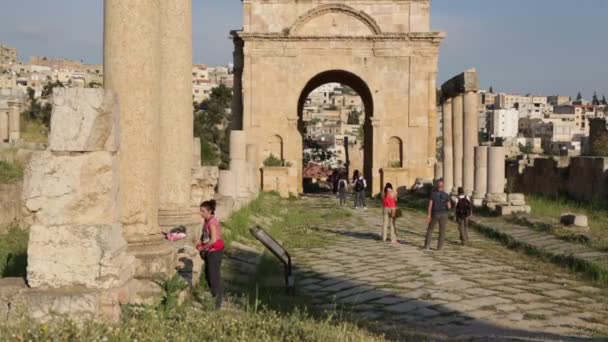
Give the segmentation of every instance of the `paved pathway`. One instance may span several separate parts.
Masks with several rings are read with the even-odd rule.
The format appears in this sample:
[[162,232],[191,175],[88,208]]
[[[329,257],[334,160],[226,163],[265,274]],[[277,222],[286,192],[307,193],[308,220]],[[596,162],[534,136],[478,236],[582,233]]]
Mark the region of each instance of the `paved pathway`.
[[[380,208],[353,211],[354,215],[337,226],[327,225],[318,227],[320,232],[338,236],[331,248],[299,249],[291,251],[296,257],[299,291],[311,296],[313,304],[320,309],[334,310],[343,306],[353,310],[362,319],[430,330],[452,338],[476,337],[484,340],[490,337],[510,338],[521,337],[543,340],[570,340],[577,336],[596,336],[600,332],[608,331],[608,300],[599,289],[565,271],[547,274],[529,266],[529,260],[488,241],[472,231],[473,248],[457,246],[457,228],[452,224],[448,230],[448,238],[451,242],[440,253],[420,250],[426,225],[422,214],[406,211],[398,223],[400,244],[385,244],[376,239],[381,226]],[[315,210],[332,210],[320,204],[318,199],[307,198],[302,201]]]

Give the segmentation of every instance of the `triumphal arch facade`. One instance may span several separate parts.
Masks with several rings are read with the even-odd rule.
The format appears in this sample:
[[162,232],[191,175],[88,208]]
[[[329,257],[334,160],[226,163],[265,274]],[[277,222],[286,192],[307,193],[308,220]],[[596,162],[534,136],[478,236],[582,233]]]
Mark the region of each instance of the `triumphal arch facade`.
[[298,193],[302,191],[302,107],[307,95],[318,86],[331,82],[343,83],[354,89],[362,97],[366,114],[364,129],[364,174],[372,186],[372,193],[379,193],[383,182],[389,181],[400,187],[413,185],[417,178],[432,178],[436,152],[436,83],[439,49],[444,34],[430,31],[430,0],[309,0],[244,0],[244,28],[233,32],[235,44],[235,129],[245,131],[248,161],[260,166],[270,154],[281,157],[289,165],[288,182],[289,192]]

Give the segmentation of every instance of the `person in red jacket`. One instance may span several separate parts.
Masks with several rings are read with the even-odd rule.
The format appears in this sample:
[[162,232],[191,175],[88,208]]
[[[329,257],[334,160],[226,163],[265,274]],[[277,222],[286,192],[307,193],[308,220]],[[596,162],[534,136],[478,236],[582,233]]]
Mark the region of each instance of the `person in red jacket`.
[[204,221],[202,231],[201,241],[197,244],[197,248],[205,262],[205,277],[212,294],[216,301],[215,305],[216,309],[220,309],[222,304],[223,290],[221,282],[221,265],[224,247],[224,242],[221,237],[221,230],[219,222],[215,216],[216,204],[215,200],[203,202],[200,206],[200,212],[201,216]]

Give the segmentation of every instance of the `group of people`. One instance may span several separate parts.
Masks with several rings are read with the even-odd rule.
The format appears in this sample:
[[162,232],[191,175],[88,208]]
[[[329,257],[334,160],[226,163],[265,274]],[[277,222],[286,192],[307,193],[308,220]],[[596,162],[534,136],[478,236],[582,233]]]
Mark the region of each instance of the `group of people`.
[[[224,248],[224,242],[222,238],[220,224],[215,215],[216,202],[212,200],[203,202],[200,206],[200,214],[203,220],[201,240],[196,247],[205,262],[205,278],[215,300],[215,306],[218,310],[222,306],[223,288],[221,282],[220,272]],[[437,250],[441,250],[444,244],[446,227],[450,210],[452,209],[452,200],[449,194],[445,192],[443,180],[439,180],[431,194],[428,206],[427,217],[428,225],[424,248],[429,251],[434,229],[439,224],[439,238]],[[390,240],[393,244],[398,242],[395,226],[396,220],[401,212],[397,207],[397,194],[391,183],[387,183],[384,188],[383,195],[383,226],[381,237],[383,242],[388,242],[390,232]],[[352,182],[348,181],[345,173],[340,173],[335,189],[340,199],[340,206],[346,205],[346,196],[348,188],[351,184],[354,191],[354,208],[366,208],[365,197],[367,183],[360,171],[354,171]],[[455,215],[458,223],[460,234],[460,239],[463,245],[468,244],[468,222],[472,214],[472,205],[469,198],[464,195],[463,189],[459,188],[459,194],[455,203]]]
[[340,206],[344,206],[347,205],[347,194],[349,190],[349,186],[351,186],[353,191],[354,205],[354,209],[367,209],[366,202],[366,197],[365,195],[367,187],[367,182],[361,173],[356,169],[353,174],[352,182],[349,182],[347,173],[335,170],[330,179],[333,186],[333,192],[339,197]]
[[[469,234],[468,232],[469,220],[473,214],[473,206],[469,197],[465,196],[463,188],[459,188],[457,198],[453,201],[449,194],[445,190],[445,184],[441,178],[437,183],[432,192],[429,201],[427,212],[427,220],[428,226],[424,246],[424,250],[431,250],[431,243],[434,229],[439,224],[439,240],[437,244],[437,250],[441,250],[445,242],[445,233],[450,211],[452,210],[452,202],[454,202],[453,206],[462,245],[467,245],[469,242]],[[381,238],[383,242],[388,242],[390,232],[390,242],[397,243],[398,241],[395,225],[397,219],[402,212],[397,208],[397,194],[391,183],[386,183],[382,196],[382,231]],[[356,170],[352,182],[355,192],[355,208],[363,206],[365,209],[365,191],[367,184],[363,176]],[[337,190],[341,206],[346,205],[346,190],[349,183],[342,174],[337,186]],[[357,182],[361,182],[362,186],[357,187]]]
[[[436,226],[439,225],[439,237],[437,250],[441,250],[444,244],[446,227],[448,220],[449,212],[452,208],[452,201],[449,194],[445,190],[445,186],[444,182],[441,178],[437,183],[436,187],[432,191],[427,210],[427,221],[429,225],[427,230],[424,248],[429,251],[433,232]],[[461,243],[465,245],[469,243],[468,230],[469,221],[473,213],[473,207],[470,199],[465,195],[462,186],[458,190],[458,196],[454,202],[455,214],[459,230]]]

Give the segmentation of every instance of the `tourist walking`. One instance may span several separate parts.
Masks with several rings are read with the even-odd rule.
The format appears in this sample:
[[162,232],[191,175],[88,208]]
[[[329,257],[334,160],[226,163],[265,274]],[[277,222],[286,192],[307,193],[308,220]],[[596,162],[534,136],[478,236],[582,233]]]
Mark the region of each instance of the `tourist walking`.
[[347,174],[344,172],[340,174],[340,175],[338,183],[338,195],[340,203],[340,207],[346,205],[346,200],[348,185]]
[[463,188],[459,186],[458,193],[458,197],[456,201],[455,210],[455,214],[460,234],[460,238],[462,245],[466,245],[469,241],[468,234],[468,227],[470,218],[473,212],[471,202],[469,198],[465,196]]
[[367,184],[365,179],[361,173],[356,169],[353,176],[354,200],[354,205],[355,209],[360,208],[367,209],[365,199],[366,201],[365,195]]
[[443,178],[437,182],[437,186],[432,191],[428,206],[428,213],[427,218],[428,226],[424,248],[429,251],[434,229],[437,224],[439,224],[439,238],[437,250],[441,250],[444,244],[446,227],[448,220],[448,213],[451,208],[450,197],[445,191]]
[[201,240],[197,245],[197,248],[201,254],[201,256],[204,260],[205,270],[205,278],[210,289],[212,295],[215,299],[215,308],[220,309],[222,304],[223,290],[221,282],[221,266],[224,247],[224,243],[221,237],[221,231],[219,222],[215,216],[216,204],[215,200],[203,202],[200,206],[200,212],[201,216],[204,221],[203,226]]
[[390,225],[390,238],[392,243],[398,242],[396,234],[395,225],[397,214],[397,197],[395,192],[391,183],[386,183],[383,194],[383,220],[382,241],[387,243],[387,230]]

